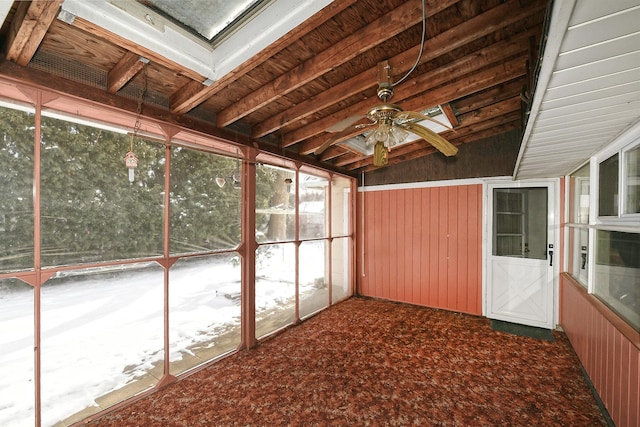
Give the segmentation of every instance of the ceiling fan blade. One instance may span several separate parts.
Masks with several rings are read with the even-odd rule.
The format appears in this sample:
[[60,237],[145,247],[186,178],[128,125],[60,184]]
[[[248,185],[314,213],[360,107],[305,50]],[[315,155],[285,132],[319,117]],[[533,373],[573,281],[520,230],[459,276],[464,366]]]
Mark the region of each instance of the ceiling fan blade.
[[395,120],[399,122],[400,124],[404,122],[408,122],[419,121],[427,120],[435,123],[449,130],[454,130],[450,126],[439,121],[431,117],[418,112],[410,111],[402,111],[396,115]]
[[328,139],[321,145],[314,150],[314,154],[318,155],[322,154],[325,150],[334,145],[360,132],[352,126],[348,126],[347,128],[338,133],[336,133]]
[[429,129],[416,123],[403,123],[401,127],[421,137],[435,148],[447,156],[453,156],[457,154],[458,148],[453,145],[448,141],[436,133]]
[[353,124],[367,116],[361,115],[356,116],[352,116],[344,119],[336,123],[330,127],[326,129],[327,132],[334,133],[343,131]]

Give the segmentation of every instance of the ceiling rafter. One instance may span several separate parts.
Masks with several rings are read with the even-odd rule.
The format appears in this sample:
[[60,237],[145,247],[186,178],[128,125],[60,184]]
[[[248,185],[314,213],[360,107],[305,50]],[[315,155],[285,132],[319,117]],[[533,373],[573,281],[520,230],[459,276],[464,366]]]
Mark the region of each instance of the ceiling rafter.
[[229,73],[214,82],[208,86],[204,86],[196,81],[190,82],[172,95],[170,100],[172,113],[183,114],[193,109],[230,84],[246,74],[288,46],[296,40],[308,33],[324,22],[330,19],[352,5],[358,0],[342,0],[338,2],[333,2],[292,31],[287,36],[282,38],[264,50]]
[[[57,0],[58,7],[71,14],[54,20],[43,33],[31,58],[20,68],[16,60],[0,62],[0,73],[9,78],[24,75],[23,79],[40,87],[59,88],[63,92],[128,110],[135,106],[129,102],[130,85],[139,85],[137,77],[148,59],[149,106],[144,108],[149,117],[190,126],[211,136],[263,147],[267,151],[319,164],[337,172],[371,169],[371,157],[360,154],[355,148],[337,142],[319,155],[312,154],[330,138],[346,138],[363,133],[364,129],[332,133],[326,129],[343,129],[345,119],[355,115],[363,124],[371,122],[364,116],[370,108],[381,104],[375,95],[376,69],[371,66],[385,59],[390,63],[392,80],[397,80],[413,67],[420,47],[421,0],[349,0],[325,3],[305,20],[247,60],[228,67],[229,73],[217,76],[215,62],[200,61],[200,69],[189,62],[189,52],[199,52],[188,37],[173,39],[175,44],[159,45],[145,42],[144,35],[154,37],[154,32],[129,32],[129,28],[105,22],[137,22],[146,9],[142,3],[136,11],[114,9],[111,0],[95,0],[108,21],[103,22],[79,0]],[[530,64],[539,57],[538,47],[547,0],[446,0],[428,0],[427,37],[421,59],[409,78],[396,86],[392,102],[409,111],[421,111],[439,104],[457,132],[441,133],[453,143],[463,145],[511,127],[522,127],[521,103],[516,100],[527,84],[527,59]],[[26,4],[42,6],[53,2],[13,2],[0,36],[10,42],[9,30],[26,32]],[[390,164],[434,152],[422,139],[392,149]],[[17,41],[6,48],[21,51]],[[503,117],[486,119],[490,111]],[[183,49],[185,54],[171,55],[176,49]],[[337,41],[327,48],[327,37]],[[72,3],[86,8],[71,8]],[[244,41],[236,39],[239,49]],[[220,47],[229,50],[230,44]]]
[[[512,24],[544,9],[544,2],[537,0],[533,9],[520,8],[517,0],[511,0],[506,3],[491,9],[446,31],[426,40],[423,54],[420,60],[421,64],[452,51],[457,48],[476,40],[496,30]],[[371,68],[319,94],[314,97],[276,115],[255,126],[253,132],[253,137],[262,137],[298,120],[321,110],[336,102],[372,88],[377,84],[371,77],[376,75],[376,68]],[[389,59],[394,74],[398,75],[404,73],[410,69],[418,55],[421,46],[417,45]]]
[[17,10],[9,32],[6,51],[6,58],[20,65],[25,66],[30,62],[43,39],[47,31],[55,19],[63,0],[54,0],[50,1],[38,0],[30,2],[19,2]]
[[[474,93],[488,88],[494,85],[496,80],[510,77],[513,69],[519,65],[514,60],[508,61],[509,67],[504,67],[502,62],[504,58],[519,53],[524,53],[520,45],[514,40],[509,40],[488,47],[479,52],[469,55],[433,72],[421,75],[398,86],[395,91],[394,100],[399,97],[399,102],[413,95],[421,89],[425,91],[419,97],[415,97],[403,105],[404,110],[417,111]],[[336,114],[328,116],[313,123],[284,136],[283,147],[305,140],[298,145],[298,152],[302,154],[310,154],[330,136],[325,135],[318,138],[308,139],[324,132],[328,124],[342,120],[366,112],[373,104],[371,100],[364,100],[347,108]],[[522,73],[525,73],[525,60],[522,54],[516,59],[521,63]],[[474,72],[480,69],[498,63],[487,71]],[[526,35],[520,35],[514,39],[526,38]],[[345,135],[345,139],[357,133]]]
[[113,69],[108,72],[107,81],[107,91],[112,94],[115,93],[123,87],[130,81],[132,80],[148,61],[147,59],[132,52],[128,51],[120,60]]
[[[393,10],[336,44],[321,52],[242,99],[218,114],[217,121],[218,126],[226,126],[250,114],[262,106],[274,101],[353,58],[363,52],[408,29],[422,20],[421,1],[411,1]],[[439,1],[431,0],[426,14],[430,16],[453,4],[455,0]]]

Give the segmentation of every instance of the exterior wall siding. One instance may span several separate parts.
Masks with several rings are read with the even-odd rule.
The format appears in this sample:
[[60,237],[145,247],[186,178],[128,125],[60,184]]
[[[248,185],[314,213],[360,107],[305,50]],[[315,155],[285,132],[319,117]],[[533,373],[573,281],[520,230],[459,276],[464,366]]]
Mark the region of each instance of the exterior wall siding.
[[614,324],[609,318],[615,318],[615,315],[607,316],[608,308],[593,296],[588,294],[585,289],[566,273],[561,275],[560,316],[562,325],[584,368],[617,427],[635,427],[640,425],[640,335],[629,326],[620,321]]
[[358,195],[357,224],[359,229],[357,282],[360,295],[480,315],[482,310],[482,184],[366,191]]

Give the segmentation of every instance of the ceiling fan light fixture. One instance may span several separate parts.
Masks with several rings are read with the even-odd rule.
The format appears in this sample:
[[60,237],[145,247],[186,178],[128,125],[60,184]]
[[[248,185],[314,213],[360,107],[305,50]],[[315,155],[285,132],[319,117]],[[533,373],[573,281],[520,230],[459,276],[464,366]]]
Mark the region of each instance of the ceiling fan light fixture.
[[409,134],[409,132],[408,132],[402,128],[397,126],[391,126],[390,135],[390,139],[394,138],[393,139],[394,143],[390,145],[394,145],[399,144],[403,142],[408,138]]
[[369,145],[374,145],[381,142],[387,149],[403,142],[408,138],[409,134],[408,132],[400,127],[392,125],[391,126],[385,123],[382,123],[367,136],[366,143]]

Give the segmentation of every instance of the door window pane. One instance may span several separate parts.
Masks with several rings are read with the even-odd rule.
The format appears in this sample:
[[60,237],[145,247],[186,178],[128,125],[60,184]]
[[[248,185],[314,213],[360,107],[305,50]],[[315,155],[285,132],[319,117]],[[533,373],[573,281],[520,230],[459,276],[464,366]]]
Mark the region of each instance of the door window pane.
[[0,183],[0,250],[0,272],[14,271],[34,268],[34,222],[33,199],[34,153],[34,128],[35,124],[34,115],[17,110],[0,107]]
[[163,204],[165,157],[163,145],[136,139],[132,147],[139,160],[133,183],[128,180],[128,171],[123,160],[132,143],[129,136],[106,130],[52,118],[42,117],[41,189],[42,237],[42,263],[47,266],[150,257],[163,255]]
[[547,188],[504,188],[493,190],[493,255],[540,259],[546,259],[547,255]]
[[625,155],[625,172],[626,194],[625,213],[628,214],[640,213],[640,145],[635,148],[626,152]]
[[617,154],[599,164],[599,187],[598,191],[599,197],[599,206],[598,210],[599,216],[618,216],[618,181],[619,159],[618,154]]

